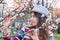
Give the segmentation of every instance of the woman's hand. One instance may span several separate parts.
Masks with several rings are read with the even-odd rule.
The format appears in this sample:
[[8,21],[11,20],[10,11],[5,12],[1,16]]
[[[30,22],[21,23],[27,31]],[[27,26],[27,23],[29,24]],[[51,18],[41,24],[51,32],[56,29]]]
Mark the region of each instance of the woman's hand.
[[2,26],[2,27],[3,34],[6,38],[8,34],[8,28],[6,26]]
[[32,39],[35,40],[40,40],[38,38],[38,34],[36,29],[32,29],[31,31],[30,29],[31,37]]

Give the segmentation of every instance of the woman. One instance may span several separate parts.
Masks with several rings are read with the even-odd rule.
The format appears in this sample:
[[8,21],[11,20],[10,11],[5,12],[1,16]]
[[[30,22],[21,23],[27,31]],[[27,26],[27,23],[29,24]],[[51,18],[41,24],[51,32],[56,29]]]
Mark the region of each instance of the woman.
[[31,12],[31,19],[30,17],[31,22],[31,26],[27,26],[22,28],[18,33],[19,36],[15,36],[10,39],[11,40],[19,40],[17,39],[22,40],[22,39],[25,40],[51,40],[49,39],[54,40],[52,39],[53,37],[54,36],[50,37],[50,34],[53,34],[51,33],[49,33],[48,25],[43,24],[46,23],[47,16],[48,14],[48,10],[44,7],[40,5],[36,5],[36,7],[35,5]]

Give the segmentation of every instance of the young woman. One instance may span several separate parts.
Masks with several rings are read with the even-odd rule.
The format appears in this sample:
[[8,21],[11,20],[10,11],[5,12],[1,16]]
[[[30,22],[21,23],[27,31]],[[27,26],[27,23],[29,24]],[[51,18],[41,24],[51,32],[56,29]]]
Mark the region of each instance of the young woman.
[[18,33],[18,36],[14,36],[11,38],[9,39],[12,40],[53,40],[53,36],[51,36],[49,35],[53,33],[50,32],[49,34],[49,30],[47,25],[43,23],[47,23],[46,22],[48,11],[46,8],[40,5],[36,5],[36,7],[35,5],[31,12],[31,19],[30,17],[31,22],[31,26],[27,26],[22,28]]

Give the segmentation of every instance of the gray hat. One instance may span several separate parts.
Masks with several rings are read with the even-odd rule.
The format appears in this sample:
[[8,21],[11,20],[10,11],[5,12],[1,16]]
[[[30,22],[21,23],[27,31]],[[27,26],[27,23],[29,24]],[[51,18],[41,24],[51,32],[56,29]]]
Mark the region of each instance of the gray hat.
[[32,10],[33,11],[43,14],[46,16],[48,15],[48,9],[41,5],[35,5]]

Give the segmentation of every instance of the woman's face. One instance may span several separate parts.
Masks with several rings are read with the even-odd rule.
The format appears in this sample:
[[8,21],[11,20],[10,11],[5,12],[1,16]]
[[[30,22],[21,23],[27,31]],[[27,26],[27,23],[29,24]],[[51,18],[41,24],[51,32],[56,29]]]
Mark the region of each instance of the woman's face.
[[31,19],[30,17],[31,23],[32,26],[37,26],[38,22],[38,18],[34,15],[34,12],[31,13]]

